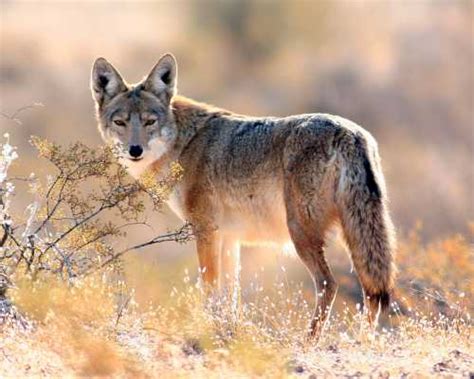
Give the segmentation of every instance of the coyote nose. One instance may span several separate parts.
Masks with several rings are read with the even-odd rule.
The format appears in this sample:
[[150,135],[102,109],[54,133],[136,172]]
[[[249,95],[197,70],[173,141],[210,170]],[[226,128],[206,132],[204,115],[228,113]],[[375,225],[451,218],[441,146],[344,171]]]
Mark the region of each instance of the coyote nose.
[[142,155],[143,151],[143,148],[139,145],[131,145],[129,149],[129,154],[134,158],[138,158]]

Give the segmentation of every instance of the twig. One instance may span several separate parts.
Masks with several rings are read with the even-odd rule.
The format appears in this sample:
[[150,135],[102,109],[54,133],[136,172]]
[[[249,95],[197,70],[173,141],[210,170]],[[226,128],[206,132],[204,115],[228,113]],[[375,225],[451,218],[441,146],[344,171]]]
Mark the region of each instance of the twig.
[[124,302],[121,303],[118,310],[115,324],[115,328],[117,328],[118,324],[119,324],[120,320],[123,316],[125,310],[128,306],[132,298],[133,297],[129,295]]
[[126,253],[133,250],[138,250],[147,246],[165,242],[178,242],[182,243],[190,241],[193,237],[192,231],[190,223],[185,223],[181,228],[176,231],[158,236],[144,243],[129,247],[115,254],[111,257],[105,261],[101,263],[97,270],[101,269],[108,265],[122,256]]
[[7,119],[16,123],[20,126],[22,124],[21,120],[17,118],[18,115],[26,110],[45,106],[41,103],[35,103],[33,104],[21,107],[16,110],[11,114],[9,114],[0,111],[0,115]]
[[7,225],[2,225],[2,227],[4,231],[2,238],[0,240],[0,247],[4,246],[8,238],[9,233]]

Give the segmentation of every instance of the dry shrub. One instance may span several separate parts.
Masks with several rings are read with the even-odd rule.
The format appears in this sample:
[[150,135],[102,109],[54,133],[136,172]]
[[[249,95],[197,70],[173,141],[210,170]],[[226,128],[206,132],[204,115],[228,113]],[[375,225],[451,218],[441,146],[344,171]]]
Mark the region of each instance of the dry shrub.
[[61,317],[71,323],[84,323],[92,325],[95,323],[102,323],[110,319],[113,315],[113,311],[115,307],[115,301],[113,293],[103,284],[101,279],[96,276],[91,276],[78,281],[73,285],[68,285],[58,278],[51,277],[39,280],[33,283],[26,277],[21,277],[16,281],[18,288],[14,293],[13,299],[19,308],[34,320],[41,323],[47,322],[50,318]]
[[122,350],[115,340],[117,318],[119,317],[118,298],[123,295],[123,287],[106,279],[106,274],[92,276],[79,280],[73,285],[65,285],[63,281],[51,278],[33,281],[26,279],[17,280],[18,288],[14,291],[13,298],[20,311],[34,321],[35,329],[33,337],[43,345],[60,356],[65,366],[70,368],[80,375],[93,376],[108,376],[120,373],[140,373],[135,361]]
[[102,334],[106,337],[109,326],[114,319],[115,305],[114,294],[96,277],[89,277],[72,286],[65,285],[63,281],[53,278],[38,280],[33,283],[27,277],[17,280],[18,289],[13,293],[13,299],[22,313],[35,321],[41,337],[54,350],[77,369],[83,369],[84,373],[102,375],[107,367],[115,366],[107,363],[117,355],[111,345],[104,339],[98,337]]
[[470,315],[474,310],[474,304],[471,297],[474,292],[474,264],[472,244],[462,234],[424,244],[419,239],[419,225],[407,238],[401,241],[397,259],[400,267],[399,290],[400,297],[407,307],[422,309],[436,314],[439,312],[447,316],[456,317]]
[[[26,209],[27,216],[25,220],[10,213],[10,206],[15,190],[15,183],[20,179],[9,175],[8,168],[18,156],[14,148],[9,143],[9,137],[6,133],[4,143],[0,143],[0,263],[5,271],[12,272],[20,269],[34,278],[44,275],[54,275],[69,280],[91,273],[108,265],[117,263],[126,252],[163,241],[180,240],[180,233],[170,233],[121,250],[117,250],[116,241],[126,236],[124,229],[132,224],[144,224],[145,200],[149,200],[154,211],[160,208],[171,189],[181,177],[181,167],[175,163],[171,164],[167,176],[158,182],[153,172],[146,173],[138,181],[130,179],[125,170],[118,162],[119,149],[110,147],[90,148],[81,143],[74,143],[66,148],[43,139],[34,137],[30,140],[41,158],[47,160],[54,172],[43,181],[32,174],[29,178],[19,178],[26,182],[33,199]],[[189,230],[181,228],[186,236],[183,240],[189,239]]]

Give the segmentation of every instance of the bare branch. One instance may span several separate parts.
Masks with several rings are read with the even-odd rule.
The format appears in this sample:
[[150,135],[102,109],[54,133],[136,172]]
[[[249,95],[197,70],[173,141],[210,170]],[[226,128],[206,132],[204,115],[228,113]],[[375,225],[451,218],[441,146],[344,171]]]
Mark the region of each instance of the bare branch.
[[8,238],[9,233],[8,229],[9,229],[8,225],[2,225],[3,230],[4,230],[2,238],[0,240],[0,247],[3,247],[5,244]]
[[102,269],[118,259],[128,252],[141,249],[145,247],[161,243],[168,242],[174,242],[183,243],[191,241],[193,237],[192,228],[191,223],[185,223],[182,227],[175,231],[158,236],[144,243],[138,244],[127,248],[117,253],[105,261],[101,263],[98,269]]
[[[167,241],[186,242],[192,238],[190,225],[186,224],[177,231],[168,233],[120,251],[114,247],[116,238],[126,236],[126,227],[133,225],[148,225],[139,221],[145,210],[144,199],[150,199],[155,209],[160,206],[169,190],[179,179],[179,168],[175,165],[171,167],[170,176],[160,181],[151,176],[141,181],[133,181],[115,159],[113,150],[109,148],[92,149],[80,143],[76,143],[66,148],[33,136],[30,141],[38,150],[40,155],[51,163],[57,170],[56,174],[48,183],[43,193],[40,180],[32,187],[36,194],[34,205],[27,208],[31,211],[27,221],[23,223],[9,222],[8,227],[0,228],[0,242],[4,248],[0,257],[2,264],[8,261],[13,270],[21,266],[35,278],[39,273],[57,275],[70,278],[95,271],[110,264],[116,264],[126,252]],[[117,212],[114,222],[101,220],[102,216],[112,210]],[[90,186],[96,190],[84,193],[80,190]],[[4,193],[0,194],[1,202]]]

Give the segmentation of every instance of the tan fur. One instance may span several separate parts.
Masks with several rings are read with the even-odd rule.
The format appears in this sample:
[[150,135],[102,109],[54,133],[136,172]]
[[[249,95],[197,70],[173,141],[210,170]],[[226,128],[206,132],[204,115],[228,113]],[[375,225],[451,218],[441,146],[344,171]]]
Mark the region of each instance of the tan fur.
[[[177,71],[175,59],[167,53],[143,82],[133,86],[126,84],[115,69],[102,58],[95,62],[92,77],[92,91],[96,100],[99,128],[105,141],[120,144],[125,152],[122,160],[132,174],[138,176],[146,168],[154,168],[158,178],[166,173],[171,162],[178,161],[184,169],[184,177],[174,190],[169,200],[170,207],[182,218],[191,221],[195,230],[198,256],[204,282],[210,286],[232,287],[239,274],[238,259],[241,244],[286,243],[292,241],[298,254],[310,272],[320,295],[311,326],[311,336],[319,335],[328,316],[337,291],[337,285],[324,256],[325,235],[329,227],[337,221],[341,224],[350,249],[353,262],[363,287],[370,320],[376,321],[380,306],[387,308],[394,283],[394,235],[386,204],[387,198],[376,142],[369,133],[351,121],[336,116],[321,114],[309,114],[279,118],[256,118],[239,115],[176,95]],[[137,162],[128,160],[127,149],[138,143],[143,147],[143,159]],[[121,117],[127,125],[119,128],[113,124],[114,117]],[[156,123],[150,126],[145,125],[149,117],[156,117]]]

